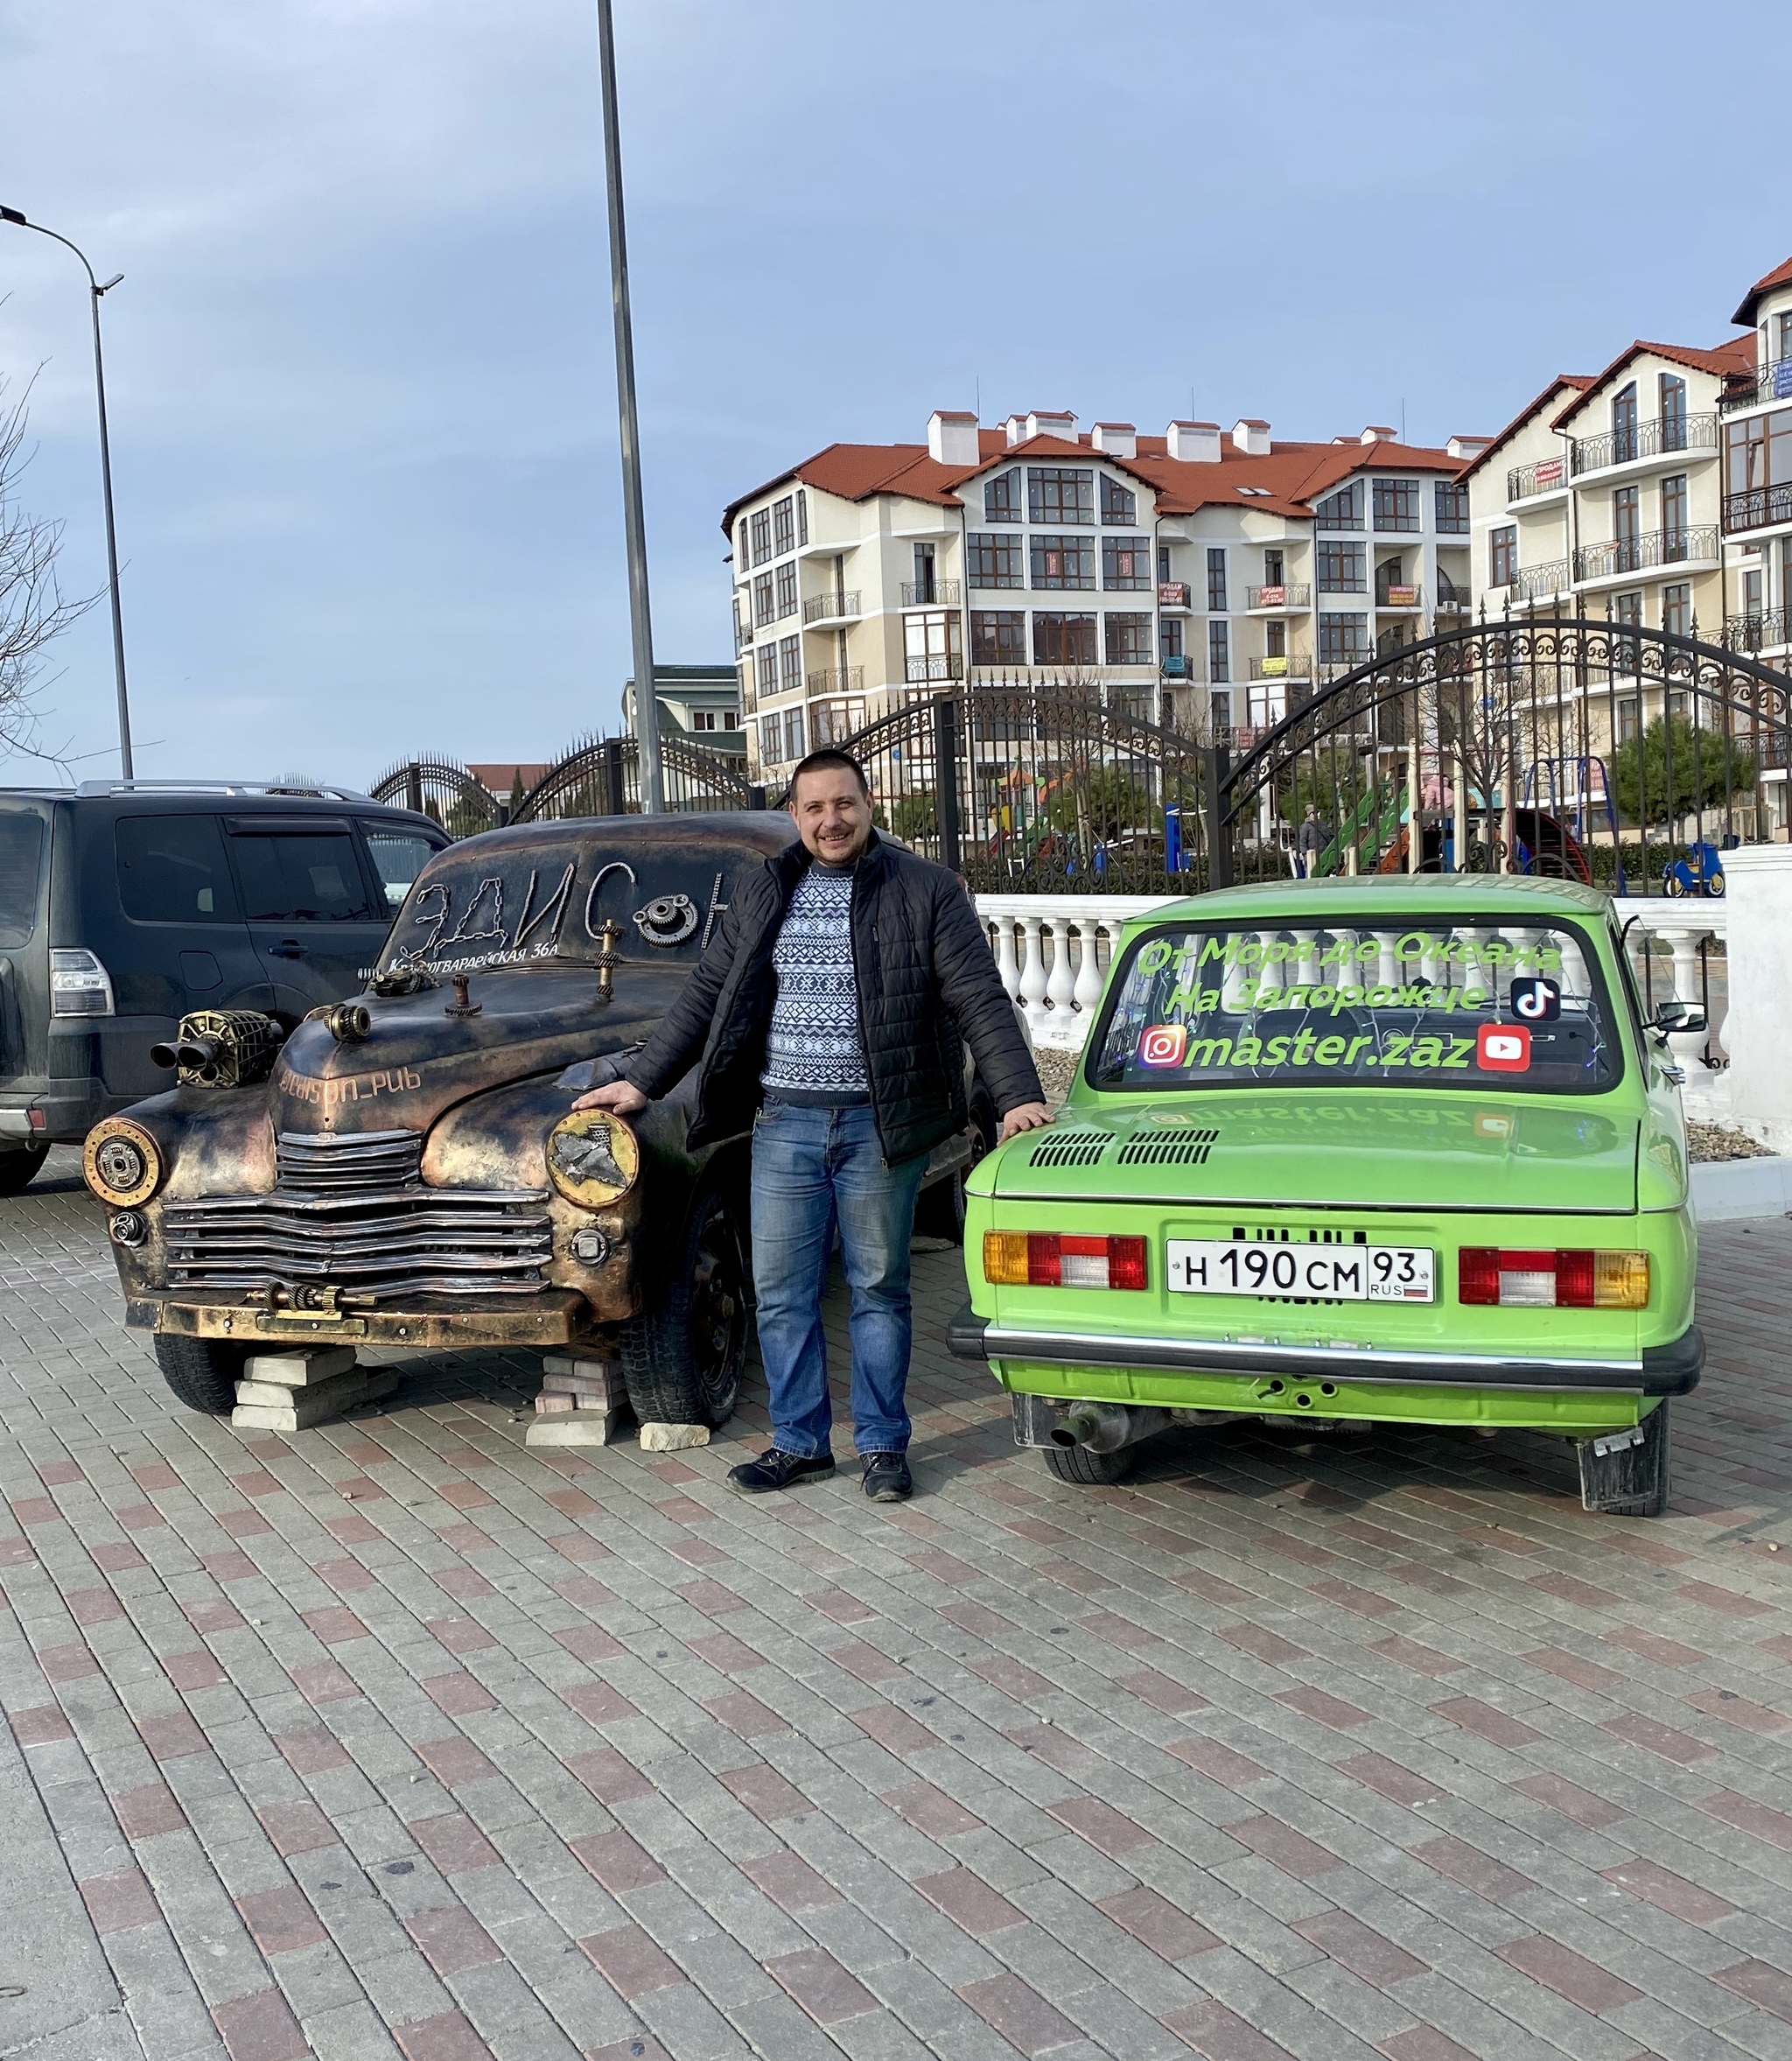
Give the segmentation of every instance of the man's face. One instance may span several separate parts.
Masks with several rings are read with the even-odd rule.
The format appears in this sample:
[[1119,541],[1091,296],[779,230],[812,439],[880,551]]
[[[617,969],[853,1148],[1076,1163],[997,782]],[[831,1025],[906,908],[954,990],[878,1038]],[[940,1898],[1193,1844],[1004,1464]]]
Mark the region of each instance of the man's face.
[[844,768],[823,768],[801,775],[788,805],[805,846],[813,856],[829,865],[848,865],[865,850],[873,824],[870,800],[851,772]]

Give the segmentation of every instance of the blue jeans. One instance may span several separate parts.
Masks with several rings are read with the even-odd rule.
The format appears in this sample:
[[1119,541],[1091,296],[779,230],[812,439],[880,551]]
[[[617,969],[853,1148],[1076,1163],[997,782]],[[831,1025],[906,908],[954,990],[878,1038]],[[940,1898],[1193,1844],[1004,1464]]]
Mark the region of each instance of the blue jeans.
[[910,1246],[915,1204],[928,1159],[924,1154],[886,1167],[870,1105],[835,1109],[787,1104],[768,1097],[753,1130],[751,1192],[752,1229],[759,1340],[768,1383],[774,1448],[808,1457],[828,1450],[832,1420],[822,1304],[836,1226],[850,1293],[851,1393],[856,1448],[859,1453],[906,1450],[912,1431],[904,1400],[911,1349]]

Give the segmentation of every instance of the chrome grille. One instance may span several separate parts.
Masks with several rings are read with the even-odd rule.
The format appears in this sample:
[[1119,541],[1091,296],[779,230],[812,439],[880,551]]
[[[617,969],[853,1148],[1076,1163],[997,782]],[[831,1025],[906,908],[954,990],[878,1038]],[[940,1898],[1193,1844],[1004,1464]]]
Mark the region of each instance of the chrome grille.
[[542,1288],[552,1242],[545,1192],[411,1188],[306,1195],[276,1189],[272,1195],[204,1198],[166,1204],[163,1222],[171,1287],[243,1292],[281,1284],[324,1283],[383,1302],[417,1293],[481,1295],[533,1293]]
[[419,1181],[423,1134],[407,1130],[356,1133],[281,1133],[276,1142],[280,1187],[315,1192],[393,1189]]

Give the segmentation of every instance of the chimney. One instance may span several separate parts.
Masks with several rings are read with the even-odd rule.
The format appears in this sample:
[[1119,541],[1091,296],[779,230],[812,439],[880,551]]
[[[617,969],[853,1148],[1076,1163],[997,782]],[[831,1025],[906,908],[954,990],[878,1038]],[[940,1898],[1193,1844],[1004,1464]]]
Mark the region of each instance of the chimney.
[[1074,413],[1066,411],[1035,411],[1029,412],[1026,420],[1027,436],[1049,436],[1073,442],[1076,440],[1076,418]]
[[1183,462],[1216,464],[1221,461],[1221,431],[1215,423],[1172,420],[1167,426],[1166,440],[1169,458]]
[[1448,455],[1465,460],[1476,457],[1489,447],[1493,441],[1490,437],[1457,433],[1452,436],[1446,443],[1446,449]]
[[1242,418],[1233,426],[1232,438],[1235,447],[1242,453],[1253,456],[1266,456],[1271,452],[1270,428],[1268,422],[1256,418]]
[[1007,444],[1011,447],[1023,442],[1030,433],[1027,424],[1028,417],[1016,414],[1005,418],[1004,427]]
[[1092,428],[1092,442],[1095,448],[1116,458],[1131,459],[1137,456],[1137,436],[1135,424],[1128,423],[1096,423]]
[[1358,439],[1359,443],[1365,445],[1380,441],[1397,441],[1397,433],[1393,428],[1386,425],[1368,425],[1363,429]]
[[977,417],[970,411],[934,410],[929,418],[928,438],[929,457],[935,461],[951,466],[976,466],[980,457]]

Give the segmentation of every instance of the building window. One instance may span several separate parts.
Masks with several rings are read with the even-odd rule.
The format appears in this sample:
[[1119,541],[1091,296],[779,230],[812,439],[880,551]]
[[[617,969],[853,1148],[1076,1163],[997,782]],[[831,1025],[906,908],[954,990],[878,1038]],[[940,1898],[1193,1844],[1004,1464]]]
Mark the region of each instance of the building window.
[[914,613],[903,618],[906,674],[907,683],[922,684],[934,681],[948,681],[962,677],[962,667],[959,637],[959,618],[956,613]]
[[1489,585],[1497,587],[1516,585],[1518,571],[1517,555],[1517,530],[1515,524],[1493,529],[1489,534]]
[[752,583],[753,609],[755,625],[761,627],[774,620],[774,582],[772,573],[755,575]]
[[806,546],[809,542],[806,492],[799,490],[795,496],[797,540],[799,546]]
[[768,508],[757,511],[751,517],[752,562],[755,566],[767,562],[773,555],[771,543],[771,512]]
[[967,537],[969,585],[974,588],[1023,588],[1026,583],[1023,539],[1017,536],[973,534]]
[[1792,310],[1781,312],[1777,319],[1778,347],[1776,356],[1778,361],[1792,360]]
[[1128,528],[1137,522],[1137,498],[1134,493],[1110,476],[1103,474],[1101,478],[1101,518],[1103,526]]
[[1208,608],[1210,613],[1224,613],[1228,610],[1226,552],[1224,547],[1209,547],[1206,553]]
[[1211,683],[1224,683],[1229,681],[1229,645],[1228,625],[1223,620],[1213,620],[1208,623],[1208,678]]
[[1683,636],[1690,634],[1691,614],[1691,587],[1690,583],[1674,583],[1664,585],[1662,594],[1662,627],[1664,632]]
[[1664,452],[1687,449],[1687,392],[1685,381],[1678,375],[1663,373],[1659,380],[1660,449]]
[[1264,554],[1264,571],[1263,585],[1272,588],[1284,586],[1284,554],[1281,549],[1266,549]]
[[784,757],[790,761],[799,760],[805,755],[803,710],[800,707],[793,707],[784,711]]
[[754,706],[756,698],[750,668],[747,662],[744,662],[737,666],[738,690],[744,707],[749,711]]
[[1264,655],[1269,658],[1286,659],[1287,655],[1287,625],[1285,621],[1278,620],[1264,624],[1265,641]]
[[1418,531],[1420,527],[1419,503],[1420,482],[1416,480],[1376,478],[1373,482],[1373,526],[1377,532]]
[[1614,490],[1612,498],[1612,515],[1614,545],[1613,569],[1620,572],[1637,570],[1641,562],[1641,518],[1640,489],[1634,486]]
[[1688,556],[1685,536],[1689,503],[1688,474],[1665,476],[1661,482],[1661,522],[1664,560]]
[[1315,524],[1319,530],[1361,530],[1363,527],[1363,495],[1362,480],[1354,480],[1315,504]]
[[735,557],[737,571],[743,577],[749,569],[750,562],[748,553],[748,524],[743,517],[737,524],[735,538]]
[[1159,650],[1164,660],[1179,659],[1185,657],[1184,618],[1175,615],[1166,615],[1159,620]]
[[1316,545],[1317,585],[1320,592],[1367,592],[1367,564],[1365,545],[1361,542],[1320,541]]
[[774,505],[773,515],[774,555],[782,555],[794,549],[794,505],[793,497],[787,496]]
[[984,520],[990,524],[1015,524],[1022,521],[1021,472],[1017,466],[986,481],[984,491]]
[[1149,590],[1151,585],[1152,546],[1149,539],[1142,536],[1112,536],[1102,539],[1102,578],[1105,590]]
[[1617,741],[1620,744],[1629,741],[1636,737],[1641,726],[1640,703],[1638,698],[1628,697],[1616,701]]
[[798,634],[782,638],[778,648],[780,656],[782,686],[787,691],[801,689],[802,683],[802,639]]
[[937,601],[935,547],[932,542],[918,542],[914,545],[913,558],[914,578],[908,601],[913,604],[932,605]]
[[797,566],[794,561],[779,565],[775,571],[776,616],[781,618],[795,613],[799,606],[797,587],[798,582]]
[[811,718],[815,748],[844,745],[859,729],[864,728],[864,703],[861,698],[816,703],[813,706]]
[[760,756],[762,766],[770,766],[782,762],[782,721],[780,714],[763,715],[760,720]]
[[762,700],[775,695],[779,689],[777,654],[775,646],[767,645],[759,648],[753,655],[757,676],[759,695]]
[[1145,613],[1109,613],[1105,617],[1105,641],[1106,662],[1110,665],[1149,665],[1152,663],[1152,616]]
[[1323,664],[1353,667],[1365,662],[1368,653],[1367,615],[1361,613],[1321,613],[1319,617],[1319,656]]
[[1612,455],[1610,462],[1615,465],[1635,460],[1639,452],[1637,388],[1633,382],[1615,395],[1612,405]]
[[1229,731],[1231,725],[1232,698],[1228,691],[1211,692],[1209,698],[1209,710],[1211,724],[1216,732]]
[[1094,540],[1038,533],[1031,537],[1031,584],[1036,590],[1093,589],[1096,585],[1096,550]]
[[1170,548],[1166,545],[1159,545],[1157,553],[1158,578],[1160,585],[1171,584],[1172,579]]
[[1093,613],[1035,613],[1032,620],[1033,657],[1035,665],[1093,666],[1097,662],[1096,617]]
[[1470,529],[1469,489],[1466,482],[1439,480],[1435,483],[1435,522],[1437,530],[1442,534],[1467,534]]
[[970,613],[971,662],[974,666],[1007,668],[1026,665],[1026,620],[1022,610],[978,610]]
[[718,719],[721,712],[714,710],[696,710],[691,712],[691,728],[693,732],[714,732],[722,726]]
[[1045,525],[1091,526],[1094,522],[1094,473],[1092,468],[1055,466],[1027,467],[1028,518],[1032,523]]

